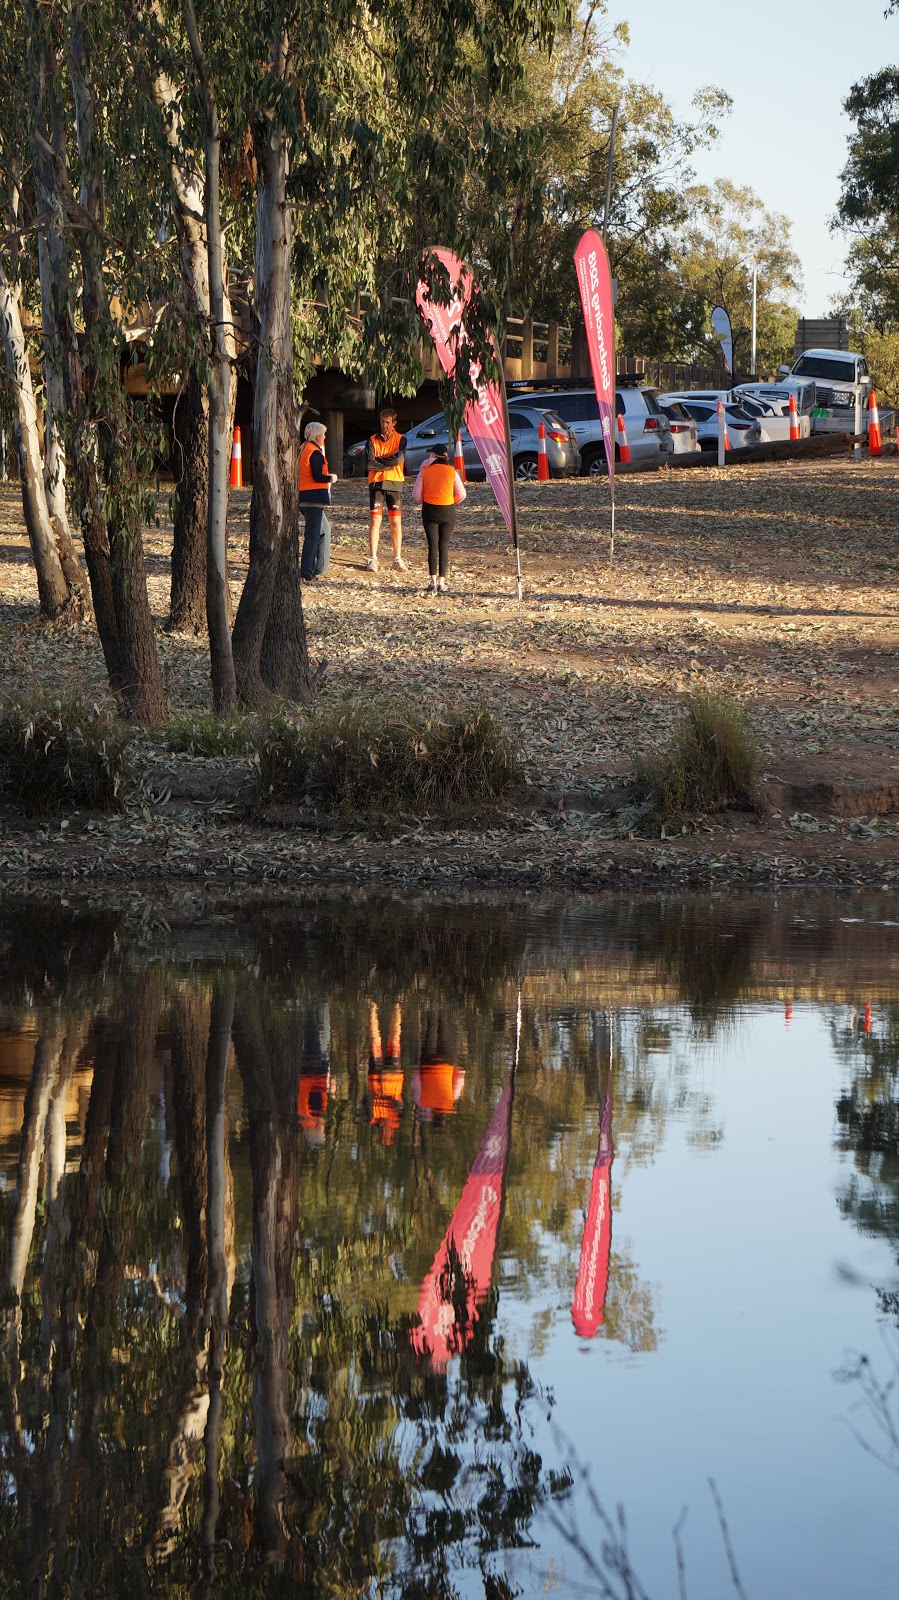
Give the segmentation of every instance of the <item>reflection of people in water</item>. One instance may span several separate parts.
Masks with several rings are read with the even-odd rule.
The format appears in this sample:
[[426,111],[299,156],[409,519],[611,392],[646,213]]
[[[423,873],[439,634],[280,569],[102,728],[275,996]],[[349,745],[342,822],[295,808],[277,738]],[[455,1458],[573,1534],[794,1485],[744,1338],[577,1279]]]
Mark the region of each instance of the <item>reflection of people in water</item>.
[[456,1102],[463,1092],[465,1077],[464,1071],[452,1063],[455,1052],[451,1031],[442,1013],[438,1011],[428,1014],[422,1042],[421,1061],[413,1076],[414,1100],[423,1121],[438,1124],[453,1113]]
[[389,1146],[398,1132],[403,1113],[403,1073],[401,1065],[401,1008],[399,1004],[393,1006],[387,1042],[386,1059],[383,1048],[377,1004],[370,1005],[369,1026],[370,1049],[369,1054],[368,1087],[372,1097],[371,1126],[378,1127],[382,1145]]
[[325,1117],[330,1087],[329,1057],[330,1049],[330,1026],[328,1005],[311,1005],[307,1008],[298,1092],[298,1108],[300,1123],[309,1146],[322,1146],[325,1141]]

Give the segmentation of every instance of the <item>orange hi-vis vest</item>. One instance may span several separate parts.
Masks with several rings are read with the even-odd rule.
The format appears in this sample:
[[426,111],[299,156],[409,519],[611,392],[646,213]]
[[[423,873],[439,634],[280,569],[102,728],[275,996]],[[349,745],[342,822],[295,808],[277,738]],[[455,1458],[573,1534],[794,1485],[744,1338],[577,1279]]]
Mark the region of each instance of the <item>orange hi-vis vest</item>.
[[368,1086],[373,1097],[371,1124],[380,1128],[382,1144],[389,1145],[399,1128],[403,1112],[402,1092],[404,1075],[401,1069],[389,1068],[385,1070],[369,1071]]
[[[380,456],[388,456],[396,454],[400,447],[402,436],[395,429],[386,440],[379,435],[373,435],[371,439],[372,448],[375,455]],[[370,471],[368,475],[368,481],[377,483],[404,482],[404,474],[402,462],[381,471]]]
[[[329,488],[329,484],[320,482],[313,477],[310,464],[312,454],[321,450],[321,446],[313,441],[308,439],[302,446],[299,458],[299,492],[310,491],[318,491]],[[328,472],[328,464],[322,450],[324,464],[323,469],[326,475]]]
[[455,490],[455,468],[451,464],[435,462],[422,466],[422,497],[424,502],[433,505],[448,506],[454,504]]
[[440,1061],[422,1064],[420,1068],[420,1094],[419,1105],[421,1109],[448,1115],[453,1113],[455,1104],[454,1089],[454,1079],[456,1068],[453,1064]]
[[298,1110],[300,1123],[304,1130],[323,1124],[328,1102],[331,1075],[327,1072],[300,1075],[298,1090]]

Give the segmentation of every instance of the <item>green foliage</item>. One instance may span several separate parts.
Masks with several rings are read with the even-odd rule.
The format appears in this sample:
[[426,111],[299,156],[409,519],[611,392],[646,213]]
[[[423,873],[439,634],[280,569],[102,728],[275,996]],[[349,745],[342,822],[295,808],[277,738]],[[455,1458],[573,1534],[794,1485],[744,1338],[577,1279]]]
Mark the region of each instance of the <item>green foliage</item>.
[[734,339],[734,361],[737,371],[749,371],[751,344],[751,286],[753,262],[757,267],[757,370],[774,374],[779,364],[792,357],[797,310],[793,299],[801,287],[798,258],[790,245],[790,223],[786,217],[767,212],[758,196],[750,189],[720,179],[713,186],[694,186],[685,196],[691,220],[681,234],[675,254],[679,281],[703,306],[702,322],[697,332],[696,353],[701,359],[720,360],[720,346],[711,329],[709,317],[714,305],[722,305],[730,314]]
[[649,797],[652,817],[658,823],[680,823],[689,816],[730,807],[751,807],[758,770],[758,753],[745,708],[726,696],[702,691],[688,700],[671,755],[655,761],[638,762],[635,769],[636,781]]
[[423,815],[450,819],[496,807],[517,780],[517,765],[511,744],[490,709],[478,708],[433,716],[371,704],[318,712],[301,722],[286,721],[264,744],[260,753],[259,790],[261,801],[314,804],[344,824],[366,822],[381,825]]
[[68,807],[95,810],[121,810],[128,779],[128,750],[132,736],[111,711],[81,702],[75,695],[26,706],[12,701],[0,707],[0,782],[7,799],[28,816],[42,816]]

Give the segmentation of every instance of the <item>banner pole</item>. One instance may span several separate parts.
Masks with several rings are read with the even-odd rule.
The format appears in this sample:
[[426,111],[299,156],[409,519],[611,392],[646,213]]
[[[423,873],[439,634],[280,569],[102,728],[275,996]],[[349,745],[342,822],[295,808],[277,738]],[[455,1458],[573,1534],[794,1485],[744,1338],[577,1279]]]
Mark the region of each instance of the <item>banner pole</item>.
[[610,545],[610,567],[613,563],[614,557],[615,531],[615,509],[614,484],[613,482],[611,502],[611,522]]
[[520,612],[522,602],[522,587],[518,530],[517,502],[511,443],[511,435],[502,349],[498,349],[499,386],[502,403],[510,510],[510,516],[516,563],[517,601]]

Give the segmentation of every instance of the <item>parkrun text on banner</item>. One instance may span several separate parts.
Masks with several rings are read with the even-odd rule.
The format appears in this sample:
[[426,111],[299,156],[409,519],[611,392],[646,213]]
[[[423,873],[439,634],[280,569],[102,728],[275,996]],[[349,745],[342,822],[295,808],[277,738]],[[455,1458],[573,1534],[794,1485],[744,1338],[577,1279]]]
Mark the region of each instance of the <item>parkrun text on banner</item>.
[[607,253],[602,240],[594,230],[588,230],[582,237],[575,252],[574,259],[584,318],[588,349],[601,424],[611,492],[614,508],[615,419],[614,412],[616,375],[614,317],[612,282]]

